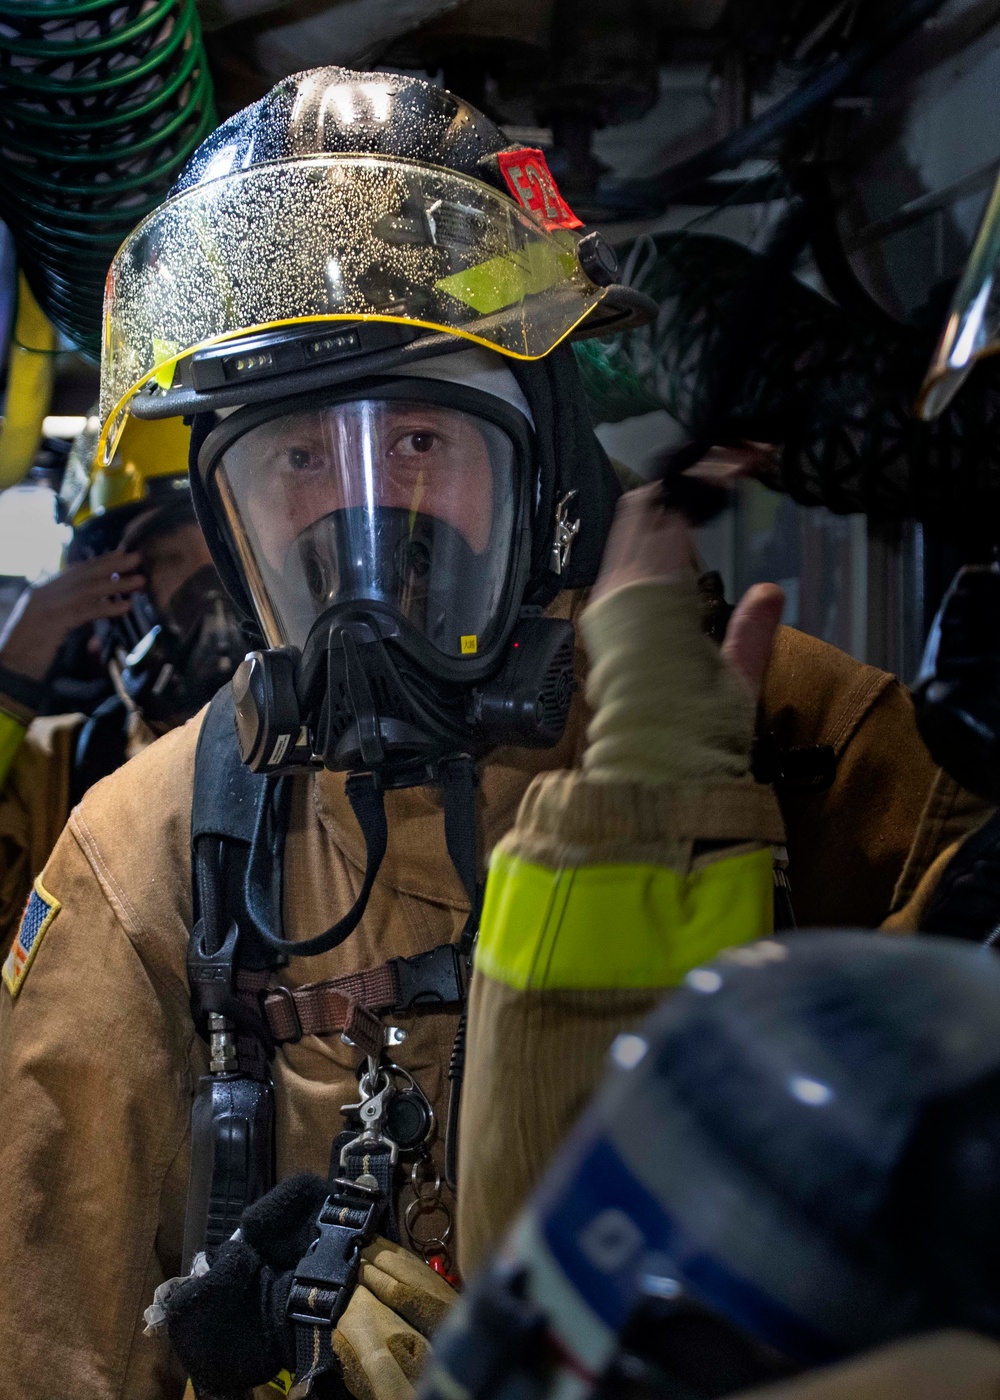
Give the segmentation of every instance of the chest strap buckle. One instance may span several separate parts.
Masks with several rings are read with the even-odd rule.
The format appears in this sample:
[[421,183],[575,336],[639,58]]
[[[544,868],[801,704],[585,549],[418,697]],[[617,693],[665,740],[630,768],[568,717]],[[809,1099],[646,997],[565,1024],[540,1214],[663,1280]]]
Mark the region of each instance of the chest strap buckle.
[[462,956],[455,944],[447,943],[438,946],[426,952],[408,957],[398,957],[388,961],[398,990],[395,1003],[389,1009],[394,1012],[406,1011],[414,1006],[438,1005],[455,1005],[464,1003],[466,994],[466,979]]
[[338,1178],[318,1217],[318,1235],[296,1267],[286,1313],[289,1321],[311,1327],[333,1329],[346,1307],[357,1281],[361,1251],[374,1235],[386,1199],[378,1188]]
[[457,1009],[464,1005],[467,992],[467,960],[458,945],[448,943],[409,957],[396,957],[372,969],[293,988],[275,987],[268,990],[262,1005],[274,1043],[294,1043],[306,1035],[343,1034],[368,1054],[377,1055],[383,1045],[384,1031],[376,1012],[404,1012],[414,1007]]

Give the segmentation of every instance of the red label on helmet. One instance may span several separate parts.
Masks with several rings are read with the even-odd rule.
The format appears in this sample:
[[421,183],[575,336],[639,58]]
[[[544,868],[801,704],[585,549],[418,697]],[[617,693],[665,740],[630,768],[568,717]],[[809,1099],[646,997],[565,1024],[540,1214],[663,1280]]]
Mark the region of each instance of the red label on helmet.
[[499,153],[497,157],[500,170],[514,198],[527,210],[537,215],[547,229],[561,228],[570,229],[582,226],[582,221],[575,215],[561,195],[542,150],[533,147]]

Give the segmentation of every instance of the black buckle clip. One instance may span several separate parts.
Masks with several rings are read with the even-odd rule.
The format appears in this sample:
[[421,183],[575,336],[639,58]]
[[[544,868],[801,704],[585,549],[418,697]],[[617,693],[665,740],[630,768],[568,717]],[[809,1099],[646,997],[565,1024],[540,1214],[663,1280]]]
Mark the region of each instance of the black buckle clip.
[[414,1005],[435,1004],[463,1004],[466,995],[465,975],[462,958],[457,946],[450,943],[441,945],[426,952],[408,957],[398,957],[390,960],[398,988],[398,997],[391,1010],[396,1012],[408,1010]]
[[238,925],[233,922],[222,944],[214,954],[205,950],[205,932],[203,923],[200,919],[189,941],[187,956],[187,970],[193,1015],[200,1032],[204,1035],[207,1015],[211,1013],[226,1014],[233,1000],[235,975],[235,956],[239,933]]
[[214,954],[207,953],[204,944],[204,925],[199,919],[188,943],[187,968],[192,1014],[196,1028],[203,1039],[208,1039],[208,1018],[210,1014],[220,1014],[230,1020],[241,1034],[256,1039],[269,1059],[273,1058],[275,1047],[268,1023],[237,996],[236,953],[240,935],[238,925],[233,921],[222,945]]
[[[313,1327],[333,1328],[345,1309],[358,1275],[361,1250],[374,1234],[377,1219],[384,1203],[384,1197],[378,1188],[338,1178],[317,1219],[319,1233],[297,1266],[287,1308],[287,1320]],[[322,1315],[300,1310],[296,1305],[299,1298],[317,1288],[337,1296],[332,1306]],[[364,1212],[364,1218],[359,1225],[341,1224],[338,1219],[346,1208]]]
[[751,756],[751,771],[755,781],[788,789],[818,792],[830,788],[836,776],[837,764],[836,750],[831,745],[817,745],[798,748],[784,748],[770,735],[761,735],[754,739]]

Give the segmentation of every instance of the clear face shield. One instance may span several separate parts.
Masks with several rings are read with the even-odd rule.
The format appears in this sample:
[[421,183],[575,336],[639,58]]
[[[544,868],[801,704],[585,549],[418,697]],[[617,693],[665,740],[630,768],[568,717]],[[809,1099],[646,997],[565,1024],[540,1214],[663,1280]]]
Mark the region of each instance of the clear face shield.
[[503,612],[519,522],[518,450],[513,436],[496,422],[456,408],[396,397],[372,397],[324,404],[265,418],[258,410],[234,416],[211,435],[233,438],[211,454],[214,483],[269,645],[303,647],[316,621],[335,606],[356,603],[379,604],[405,621],[441,655],[453,659],[482,655]]
[[273,162],[211,180],[174,196],[140,223],[119,251],[107,276],[100,412],[106,446],[113,451],[132,399],[144,389],[169,391],[182,362],[195,351],[252,332],[315,322],[318,336],[306,355],[311,365],[325,357],[331,323],[376,320],[453,334],[519,359],[543,357],[599,306],[609,290],[590,281],[576,257],[576,238],[564,228],[547,229],[503,194],[471,177],[409,161],[344,155],[326,155]]
[[934,419],[946,409],[978,361],[1000,352],[1000,280],[997,275],[1000,264],[1000,185],[998,181],[985,214],[967,264],[953,296],[951,307],[921,389],[917,406],[918,413],[925,420]]

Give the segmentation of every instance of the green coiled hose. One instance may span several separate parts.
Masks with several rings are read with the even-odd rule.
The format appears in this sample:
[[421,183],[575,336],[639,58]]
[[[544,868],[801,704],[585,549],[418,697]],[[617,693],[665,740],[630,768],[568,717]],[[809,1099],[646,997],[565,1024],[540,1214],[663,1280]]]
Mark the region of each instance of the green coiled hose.
[[34,293],[49,318],[76,347],[95,357],[100,353],[103,285],[113,255],[132,228],[163,200],[189,156],[216,124],[212,87],[194,0],[0,0],[0,214],[13,231],[21,264]]

